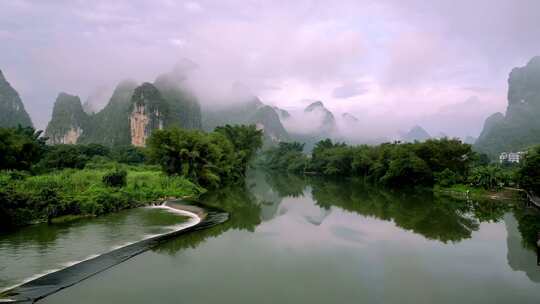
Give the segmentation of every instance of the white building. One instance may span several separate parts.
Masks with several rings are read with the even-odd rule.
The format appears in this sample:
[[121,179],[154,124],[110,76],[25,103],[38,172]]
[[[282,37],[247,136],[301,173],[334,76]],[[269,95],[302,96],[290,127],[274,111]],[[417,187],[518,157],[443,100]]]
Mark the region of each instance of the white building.
[[520,163],[520,162],[523,158],[523,157],[526,152],[502,152],[499,157],[500,163],[508,162],[513,163]]

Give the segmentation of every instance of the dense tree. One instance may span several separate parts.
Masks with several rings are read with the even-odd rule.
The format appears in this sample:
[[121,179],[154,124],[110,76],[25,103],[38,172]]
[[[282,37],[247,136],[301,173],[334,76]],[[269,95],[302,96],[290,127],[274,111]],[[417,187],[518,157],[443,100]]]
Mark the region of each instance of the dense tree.
[[432,171],[426,162],[412,151],[400,147],[394,151],[391,159],[388,165],[388,169],[385,174],[380,180],[384,184],[391,186],[422,185],[433,185],[433,178]]
[[294,173],[304,173],[308,162],[306,155],[302,152],[305,145],[297,142],[287,143],[289,142],[280,142],[277,147],[269,148],[263,155],[261,163],[266,167],[273,170],[293,172]]
[[530,191],[533,191],[536,195],[540,195],[540,146],[536,146],[535,148],[530,150],[525,158],[524,163],[518,173],[519,177],[520,185],[524,188]]
[[271,149],[267,152],[265,163],[267,167],[294,172],[301,172],[301,170],[293,170],[301,165],[308,171],[324,175],[345,177],[350,176],[359,176],[376,183],[380,183],[391,186],[431,186],[437,181],[444,179],[445,183],[449,185],[463,180],[476,157],[469,144],[463,144],[460,140],[443,138],[429,140],[425,142],[403,143],[387,143],[376,146],[348,146],[343,143],[335,143],[328,139],[318,142],[313,150],[311,158],[306,158],[302,153],[303,146],[293,143],[281,143],[277,148]]
[[470,173],[468,177],[468,182],[477,187],[481,187],[490,190],[494,190],[499,188],[509,183],[511,176],[509,176],[508,171],[504,170],[499,166],[493,165],[487,166],[481,166],[473,168]]
[[41,137],[42,131],[37,131],[30,127],[23,127],[19,126],[18,128],[0,128],[0,169],[29,170],[35,163],[39,161],[45,150],[45,143],[46,139]]
[[[180,129],[176,128],[154,131],[148,141],[148,154],[150,159],[158,163],[167,174],[184,176],[205,187],[215,188],[226,180],[236,180],[244,176],[247,165],[247,160],[250,155],[254,155],[256,149],[260,147],[262,134],[258,132],[252,132],[252,127],[242,127],[228,129],[229,135],[223,135],[225,131],[206,133],[201,131]],[[229,136],[235,137],[235,144],[230,141]]]
[[108,157],[111,154],[110,149],[102,145],[97,144],[79,145],[71,145],[61,144],[59,145],[48,146],[47,150],[39,164],[40,170],[51,169],[57,169],[72,168],[83,169],[89,160],[96,156]]
[[111,150],[110,157],[114,160],[120,163],[131,164],[139,164],[145,162],[145,155],[142,148],[129,145],[123,146],[116,146]]
[[236,152],[235,154],[238,163],[242,168],[246,168],[249,162],[254,158],[256,151],[262,147],[263,141],[263,131],[256,128],[255,125],[224,125],[226,126],[216,128],[214,132],[224,135],[232,144]]

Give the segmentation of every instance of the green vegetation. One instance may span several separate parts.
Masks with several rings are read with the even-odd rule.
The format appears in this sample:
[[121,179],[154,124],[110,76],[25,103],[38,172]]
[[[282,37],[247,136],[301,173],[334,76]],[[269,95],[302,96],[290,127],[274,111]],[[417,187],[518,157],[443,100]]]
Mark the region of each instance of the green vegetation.
[[108,172],[103,176],[102,180],[105,185],[111,187],[115,187],[120,188],[126,186],[127,182],[127,171],[123,170],[116,169],[116,170]]
[[253,126],[224,126],[211,133],[192,130],[175,129],[154,131],[149,140],[149,148],[143,149],[127,146],[111,148],[98,144],[45,146],[45,138],[40,138],[41,132],[35,132],[33,128],[0,129],[0,170],[0,198],[0,225],[10,227],[60,217],[98,215],[142,205],[161,198],[170,197],[196,196],[205,191],[202,187],[216,188],[227,182],[237,181],[244,177],[248,164],[262,144],[262,133]]
[[533,192],[538,195],[540,192],[540,146],[536,146],[535,148],[530,150],[526,156],[523,164],[518,173],[520,184],[523,188]]
[[473,167],[467,179],[470,185],[481,188],[491,190],[496,190],[501,188],[504,186],[508,186],[512,184],[514,180],[515,173],[509,169],[505,169],[500,166],[496,165],[490,165],[486,166]]
[[413,186],[430,187],[436,185],[438,192],[446,187],[448,191],[465,194],[476,193],[477,197],[491,195],[495,191],[499,191],[506,187],[520,186],[536,193],[540,192],[540,146],[530,151],[522,164],[490,164],[486,155],[473,152],[470,145],[455,139],[443,138],[411,143],[387,143],[376,146],[349,146],[343,143],[336,143],[328,139],[318,142],[309,157],[303,153],[303,143],[280,143],[277,147],[271,148],[264,152],[258,161],[259,165],[272,170],[300,174],[313,174],[336,177],[359,177],[370,182],[390,187],[409,187]]
[[171,129],[154,131],[148,141],[148,153],[150,160],[160,165],[165,173],[171,175],[181,175],[207,188],[214,188],[227,181],[234,181],[244,177],[249,161],[262,144],[262,132],[257,130],[254,126],[227,126],[210,133],[194,130],[187,130],[175,128]]
[[308,159],[303,152],[304,145],[297,142],[290,143],[282,142],[277,147],[271,148],[265,152],[265,154],[261,162],[262,165],[273,170],[280,170],[295,173],[303,173],[306,169],[308,163]]
[[475,158],[470,145],[464,144],[458,140],[445,138],[440,140],[434,139],[423,142],[407,143],[390,143],[377,146],[348,146],[342,143],[335,143],[328,139],[318,142],[314,148],[310,159],[301,154],[303,146],[297,143],[287,144],[282,144],[266,153],[263,158],[262,163],[273,169],[292,172],[311,172],[329,176],[358,176],[370,181],[393,187],[414,186],[431,186],[437,182],[444,183],[448,185],[463,182],[468,174],[471,165]]
[[20,125],[18,128],[0,128],[0,170],[8,169],[19,170],[28,170],[41,158],[45,151],[45,140],[40,137],[41,131],[36,132],[33,128],[29,127],[22,128]]
[[120,185],[116,180],[112,183],[117,187],[109,187],[111,177],[117,178],[116,174],[111,175],[109,170],[99,169],[85,169],[81,170],[67,169],[43,175],[21,177],[7,172],[0,173],[0,222],[3,227],[17,226],[37,221],[47,220],[49,221],[58,216],[71,215],[98,215],[146,204],[161,198],[170,197],[196,196],[205,191],[181,176],[168,176],[156,169],[151,169],[150,167],[138,168],[123,165],[122,167],[127,176],[121,178],[125,178],[125,185]]

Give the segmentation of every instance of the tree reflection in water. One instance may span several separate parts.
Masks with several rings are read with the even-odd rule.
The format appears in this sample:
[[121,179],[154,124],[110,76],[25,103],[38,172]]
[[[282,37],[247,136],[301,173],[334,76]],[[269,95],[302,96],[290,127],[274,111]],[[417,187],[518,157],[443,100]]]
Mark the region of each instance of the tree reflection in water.
[[[518,228],[514,229],[508,225],[512,207],[504,203],[489,201],[480,201],[468,202],[435,195],[432,191],[410,190],[393,191],[376,187],[357,179],[343,179],[339,180],[316,177],[308,177],[255,171],[250,173],[246,185],[229,187],[209,193],[200,200],[205,204],[223,209],[231,214],[231,218],[228,222],[206,230],[196,232],[173,241],[159,248],[158,250],[174,252],[183,248],[195,247],[208,238],[219,235],[231,229],[253,231],[262,222],[271,220],[278,215],[279,206],[285,197],[303,197],[310,191],[315,204],[321,208],[320,215],[307,217],[306,220],[315,225],[319,225],[331,212],[331,208],[338,208],[365,216],[387,221],[392,221],[396,226],[423,236],[428,239],[443,242],[458,242],[471,238],[472,232],[477,231],[482,222],[498,222],[504,219],[510,234],[518,231],[524,240],[520,248],[530,253],[536,252],[536,234],[540,229],[540,216],[537,212],[525,211],[520,207],[514,208],[515,219]],[[517,250],[514,242],[509,243],[509,264],[513,252]]]

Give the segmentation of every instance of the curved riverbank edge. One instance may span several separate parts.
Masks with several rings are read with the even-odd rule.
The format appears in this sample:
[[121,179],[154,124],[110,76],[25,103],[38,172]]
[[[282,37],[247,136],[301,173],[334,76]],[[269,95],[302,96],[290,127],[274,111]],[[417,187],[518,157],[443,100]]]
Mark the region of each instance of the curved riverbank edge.
[[165,208],[177,213],[188,216],[191,218],[188,222],[180,224],[174,231],[158,235],[148,237],[142,240],[113,250],[95,257],[92,257],[60,270],[49,273],[21,284],[0,294],[0,303],[33,303],[47,296],[78,283],[88,278],[140,254],[173,238],[199,230],[205,229],[227,221],[229,217],[228,213],[218,209],[204,206],[195,202],[188,202],[181,200],[167,200],[163,204],[154,206],[154,208]]

